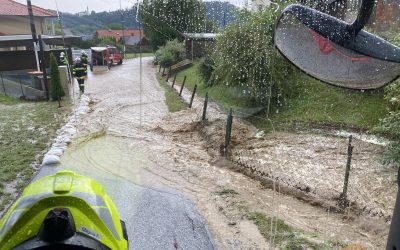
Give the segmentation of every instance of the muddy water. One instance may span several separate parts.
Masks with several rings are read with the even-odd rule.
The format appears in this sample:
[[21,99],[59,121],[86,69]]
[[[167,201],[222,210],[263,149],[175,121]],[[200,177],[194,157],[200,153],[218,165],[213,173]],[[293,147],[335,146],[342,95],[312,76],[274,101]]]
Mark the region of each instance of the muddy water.
[[149,161],[147,152],[128,139],[111,136],[100,136],[102,137],[92,139],[86,142],[71,146],[65,153],[62,158],[62,164],[70,167],[74,170],[82,173],[83,174],[87,174],[106,175],[108,179],[110,175],[128,179],[131,182],[137,184],[141,184],[140,178],[142,169],[147,167],[149,165]]
[[[145,245],[143,239],[150,240],[138,232],[153,230],[162,230],[157,235],[161,239],[171,231],[187,238],[185,232],[177,232],[170,228],[179,221],[188,221],[182,214],[193,214],[191,203],[174,190],[181,192],[192,200],[206,221],[215,239],[216,246],[221,249],[267,249],[269,241],[263,238],[253,223],[246,219],[246,211],[259,212],[284,219],[286,223],[314,235],[317,241],[336,240],[361,244],[370,248],[381,248],[385,245],[384,233],[377,231],[373,220],[366,221],[362,218],[354,218],[345,222],[341,214],[327,213],[324,209],[275,192],[262,186],[258,181],[232,170],[230,162],[221,159],[219,153],[222,141],[225,115],[214,105],[210,103],[206,125],[200,123],[202,100],[196,98],[192,109],[168,115],[164,100],[164,94],[154,76],[155,69],[150,65],[150,58],[143,61],[143,83],[139,81],[139,61],[135,59],[106,72],[89,75],[86,90],[92,101],[90,106],[91,110],[78,124],[79,136],[67,150],[61,160],[65,167],[95,178],[105,185],[106,190],[115,201],[120,210],[122,217],[130,221],[130,230],[135,233],[136,243]],[[233,142],[247,152],[246,144],[256,131],[245,125],[240,127],[235,121]],[[231,196],[223,196],[218,193],[228,189],[234,190],[238,194]],[[175,206],[180,207],[181,217],[175,215]],[[191,213],[181,207],[191,207]],[[158,249],[165,249],[170,247],[153,246]],[[190,96],[190,92],[184,91],[184,96]],[[170,197],[178,197],[176,201]],[[290,141],[290,136],[284,140]]]

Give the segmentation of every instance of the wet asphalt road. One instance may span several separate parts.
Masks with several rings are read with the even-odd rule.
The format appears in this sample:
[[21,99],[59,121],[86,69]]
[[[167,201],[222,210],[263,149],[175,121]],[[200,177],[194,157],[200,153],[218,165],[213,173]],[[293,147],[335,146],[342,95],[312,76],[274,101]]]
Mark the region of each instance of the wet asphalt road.
[[[117,176],[105,168],[101,168],[89,157],[73,158],[73,152],[70,156],[61,158],[62,166],[58,167],[50,166],[43,166],[35,179],[55,172],[60,169],[68,169],[95,179],[101,183],[118,208],[121,219],[126,222],[129,240],[130,249],[214,249],[215,245],[206,223],[197,210],[193,202],[180,193],[169,188],[159,187],[155,188],[137,181],[137,178],[146,178],[146,176],[139,176],[141,171],[128,175],[121,174]],[[139,73],[139,58],[124,62],[124,65],[113,67],[110,72],[104,72],[94,76],[90,74],[86,84],[87,91],[92,98],[96,99],[99,104],[94,106],[95,111],[91,113],[79,123],[85,127],[85,132],[92,131],[99,127],[107,127],[107,132],[114,135],[131,137],[137,134],[136,141],[150,133],[143,128],[154,122],[160,121],[166,110],[163,98],[163,93],[153,75],[154,69],[149,65],[150,59],[143,59],[143,76],[141,97],[138,96],[140,86],[138,86]],[[140,108],[140,112],[151,114],[140,119],[140,124],[138,124],[138,114]],[[148,164],[141,162],[132,162],[132,165],[143,165]],[[146,148],[146,141],[141,140],[141,148]],[[126,91],[128,85],[132,93]],[[157,142],[157,137],[149,142]],[[71,151],[85,150],[77,148]],[[114,90],[109,92],[110,85]],[[140,99],[144,104],[139,106]],[[106,152],[98,152],[100,156]],[[72,150],[67,148],[67,152]]]

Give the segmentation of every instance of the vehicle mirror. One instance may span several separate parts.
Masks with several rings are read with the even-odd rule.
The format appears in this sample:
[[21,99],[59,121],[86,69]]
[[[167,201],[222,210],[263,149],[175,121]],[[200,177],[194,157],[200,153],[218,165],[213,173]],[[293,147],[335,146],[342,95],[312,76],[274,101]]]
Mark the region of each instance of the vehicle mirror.
[[274,42],[279,51],[291,62],[306,73],[322,81],[336,86],[354,89],[374,89],[379,88],[397,78],[400,74],[400,49],[388,42],[361,29],[364,25],[358,18],[352,25],[329,15],[301,5],[294,4],[287,7],[283,12],[277,24],[274,36]]

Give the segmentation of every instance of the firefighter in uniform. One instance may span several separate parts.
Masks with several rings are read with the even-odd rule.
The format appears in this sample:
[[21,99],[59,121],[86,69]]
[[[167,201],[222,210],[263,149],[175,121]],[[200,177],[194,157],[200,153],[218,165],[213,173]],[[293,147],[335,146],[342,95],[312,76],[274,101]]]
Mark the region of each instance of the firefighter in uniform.
[[87,75],[87,69],[83,64],[81,61],[80,57],[76,58],[75,63],[73,69],[73,74],[76,79],[77,79],[80,91],[82,92],[80,93],[84,93],[84,81]]
[[81,61],[85,68],[87,68],[88,62],[88,57],[85,51],[82,51],[82,53],[80,57]]
[[61,52],[60,55],[60,59],[61,65],[69,65],[67,55],[66,57],[65,52]]

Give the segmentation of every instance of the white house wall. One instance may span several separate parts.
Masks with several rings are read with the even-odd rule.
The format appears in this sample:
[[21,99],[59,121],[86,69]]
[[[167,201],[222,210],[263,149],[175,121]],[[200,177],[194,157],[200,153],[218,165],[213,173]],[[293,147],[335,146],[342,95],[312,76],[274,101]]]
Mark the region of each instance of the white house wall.
[[[30,24],[29,19],[29,17],[25,16],[0,16],[0,32],[9,35],[31,34]],[[37,34],[47,34],[44,23],[44,18],[39,18],[35,17],[34,20]]]

